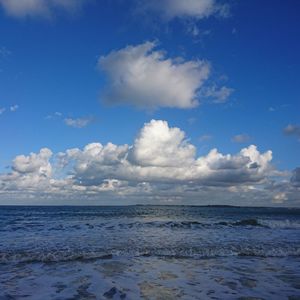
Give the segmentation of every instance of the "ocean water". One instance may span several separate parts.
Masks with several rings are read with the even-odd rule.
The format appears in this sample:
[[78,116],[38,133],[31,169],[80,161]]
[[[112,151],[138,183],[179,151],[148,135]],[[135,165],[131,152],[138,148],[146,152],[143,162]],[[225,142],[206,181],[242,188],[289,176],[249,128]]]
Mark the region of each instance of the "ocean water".
[[276,208],[207,207],[183,206],[138,206],[116,207],[16,207],[1,206],[0,211],[0,299],[160,299],[300,299],[300,209]]

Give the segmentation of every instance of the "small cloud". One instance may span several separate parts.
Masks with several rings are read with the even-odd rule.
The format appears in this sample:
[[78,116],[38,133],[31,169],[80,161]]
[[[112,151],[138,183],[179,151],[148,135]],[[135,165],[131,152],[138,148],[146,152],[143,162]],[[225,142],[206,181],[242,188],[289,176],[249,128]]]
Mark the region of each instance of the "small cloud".
[[225,82],[229,80],[228,76],[225,74],[223,74],[219,76],[218,80],[221,82]]
[[233,136],[231,140],[232,142],[239,143],[244,143],[249,141],[250,139],[250,137],[246,134],[240,134]]
[[0,0],[0,5],[3,8],[7,15],[18,18],[33,17],[39,17],[50,18],[54,15],[56,11],[64,11],[72,13],[78,10],[82,5],[84,1],[80,0],[21,0]]
[[45,117],[46,120],[63,120],[64,123],[68,126],[76,128],[81,128],[85,127],[94,120],[92,119],[94,118],[90,117],[74,118],[68,117],[64,117],[64,114],[60,112],[56,111],[56,112],[52,114]]
[[198,120],[194,117],[189,117],[191,118],[187,118],[189,119],[187,120],[190,126],[191,125],[192,125]]
[[7,49],[8,48],[2,46],[1,48],[0,46],[0,58],[6,58],[11,55],[11,51]]
[[200,32],[199,28],[195,25],[194,25],[190,27],[188,27],[187,31],[188,29],[188,33],[190,33],[193,37],[194,35],[194,37],[199,35],[200,33]]
[[207,18],[214,15],[226,18],[230,16],[230,9],[229,5],[220,3],[214,0],[183,0],[163,0],[159,1],[153,0],[139,0],[139,7],[142,11],[146,12],[150,11],[158,13],[164,20],[170,21],[176,18],[185,19],[190,19],[199,20]]
[[291,105],[287,104],[282,104],[280,105],[270,106],[268,109],[269,112],[273,112],[283,110],[289,107]]
[[280,193],[275,194],[273,198],[273,202],[276,203],[280,204],[283,203],[283,202],[288,200],[288,198],[286,194],[287,193],[282,192],[278,192]]
[[208,141],[212,139],[213,138],[212,135],[206,134],[199,137],[199,139],[200,142]]
[[215,85],[214,85],[210,87],[209,87],[205,90],[204,95],[205,97],[212,98],[214,103],[225,103],[233,92],[234,92],[234,90],[233,88],[229,88],[225,86],[223,86],[219,88]]
[[14,106],[10,106],[10,110],[11,112],[15,112],[19,107],[18,105],[12,105]]
[[93,119],[89,117],[87,118],[75,118],[77,119],[71,118],[65,118],[64,121],[66,125],[71,127],[78,128],[83,128],[87,126],[92,120]]
[[285,127],[283,131],[285,135],[294,136],[298,137],[299,139],[300,137],[300,126],[298,125],[294,125],[290,124],[286,127]]
[[6,110],[6,108],[0,108],[0,115],[2,115]]
[[46,120],[57,120],[62,121],[66,124],[65,125],[76,128],[82,128],[88,126],[93,120],[93,118],[91,117],[73,118],[65,117],[64,114],[58,111],[56,111],[56,112],[52,114],[45,117]]
[[193,36],[194,37],[202,37],[207,36],[211,34],[211,30],[202,30],[195,24],[191,24],[191,25],[187,27],[187,33]]
[[48,120],[59,118],[60,118],[64,115],[60,112],[56,112],[52,114],[46,116],[45,119]]
[[231,16],[231,10],[229,5],[227,4],[222,4],[224,5],[219,5],[218,9],[218,13],[220,17],[227,18]]

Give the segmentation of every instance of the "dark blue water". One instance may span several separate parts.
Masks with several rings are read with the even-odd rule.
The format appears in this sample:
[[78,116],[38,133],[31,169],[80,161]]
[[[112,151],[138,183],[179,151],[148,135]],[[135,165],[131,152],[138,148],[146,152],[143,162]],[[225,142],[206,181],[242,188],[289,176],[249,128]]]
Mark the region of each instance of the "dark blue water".
[[[105,299],[105,290],[119,285],[113,299],[123,296],[122,291],[131,299],[145,298],[150,299],[232,299],[240,295],[274,299],[287,299],[291,296],[299,296],[300,240],[300,209],[290,208],[201,207],[183,206],[138,206],[116,207],[24,207],[1,206],[0,212],[0,299],[74,299]],[[176,288],[169,290],[169,286],[172,282]]]
[[95,258],[107,255],[122,256],[140,256],[144,255],[159,256],[196,257],[237,256],[300,256],[300,210],[283,208],[252,208],[218,207],[162,206],[129,206],[127,207],[0,207],[0,262],[41,261],[54,261]]

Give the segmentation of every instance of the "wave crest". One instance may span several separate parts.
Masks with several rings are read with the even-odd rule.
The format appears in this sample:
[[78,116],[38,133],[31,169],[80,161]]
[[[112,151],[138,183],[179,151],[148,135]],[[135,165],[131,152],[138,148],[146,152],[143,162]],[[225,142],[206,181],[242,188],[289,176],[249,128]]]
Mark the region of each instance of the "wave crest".
[[159,257],[188,258],[200,259],[203,258],[230,257],[235,256],[268,257],[277,257],[300,256],[300,245],[270,245],[270,244],[255,246],[247,244],[243,245],[239,244],[230,244],[232,245],[220,246],[192,247],[158,248],[139,248],[117,249],[100,249],[92,251],[88,251],[83,249],[75,249],[66,251],[62,249],[47,250],[34,252],[28,251],[14,251],[0,252],[0,263],[38,263],[36,262],[48,263],[74,261],[81,261],[99,259],[110,259],[114,257],[146,257],[144,256]]

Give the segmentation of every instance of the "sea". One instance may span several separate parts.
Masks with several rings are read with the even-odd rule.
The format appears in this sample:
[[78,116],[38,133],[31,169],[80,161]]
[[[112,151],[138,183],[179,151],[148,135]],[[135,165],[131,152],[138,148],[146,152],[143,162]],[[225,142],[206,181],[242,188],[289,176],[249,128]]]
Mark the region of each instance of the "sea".
[[209,206],[136,206],[55,206],[0,206],[0,300],[25,299],[154,299],[236,299],[243,300],[266,299],[282,299],[295,300],[300,299],[300,208],[276,208]]

